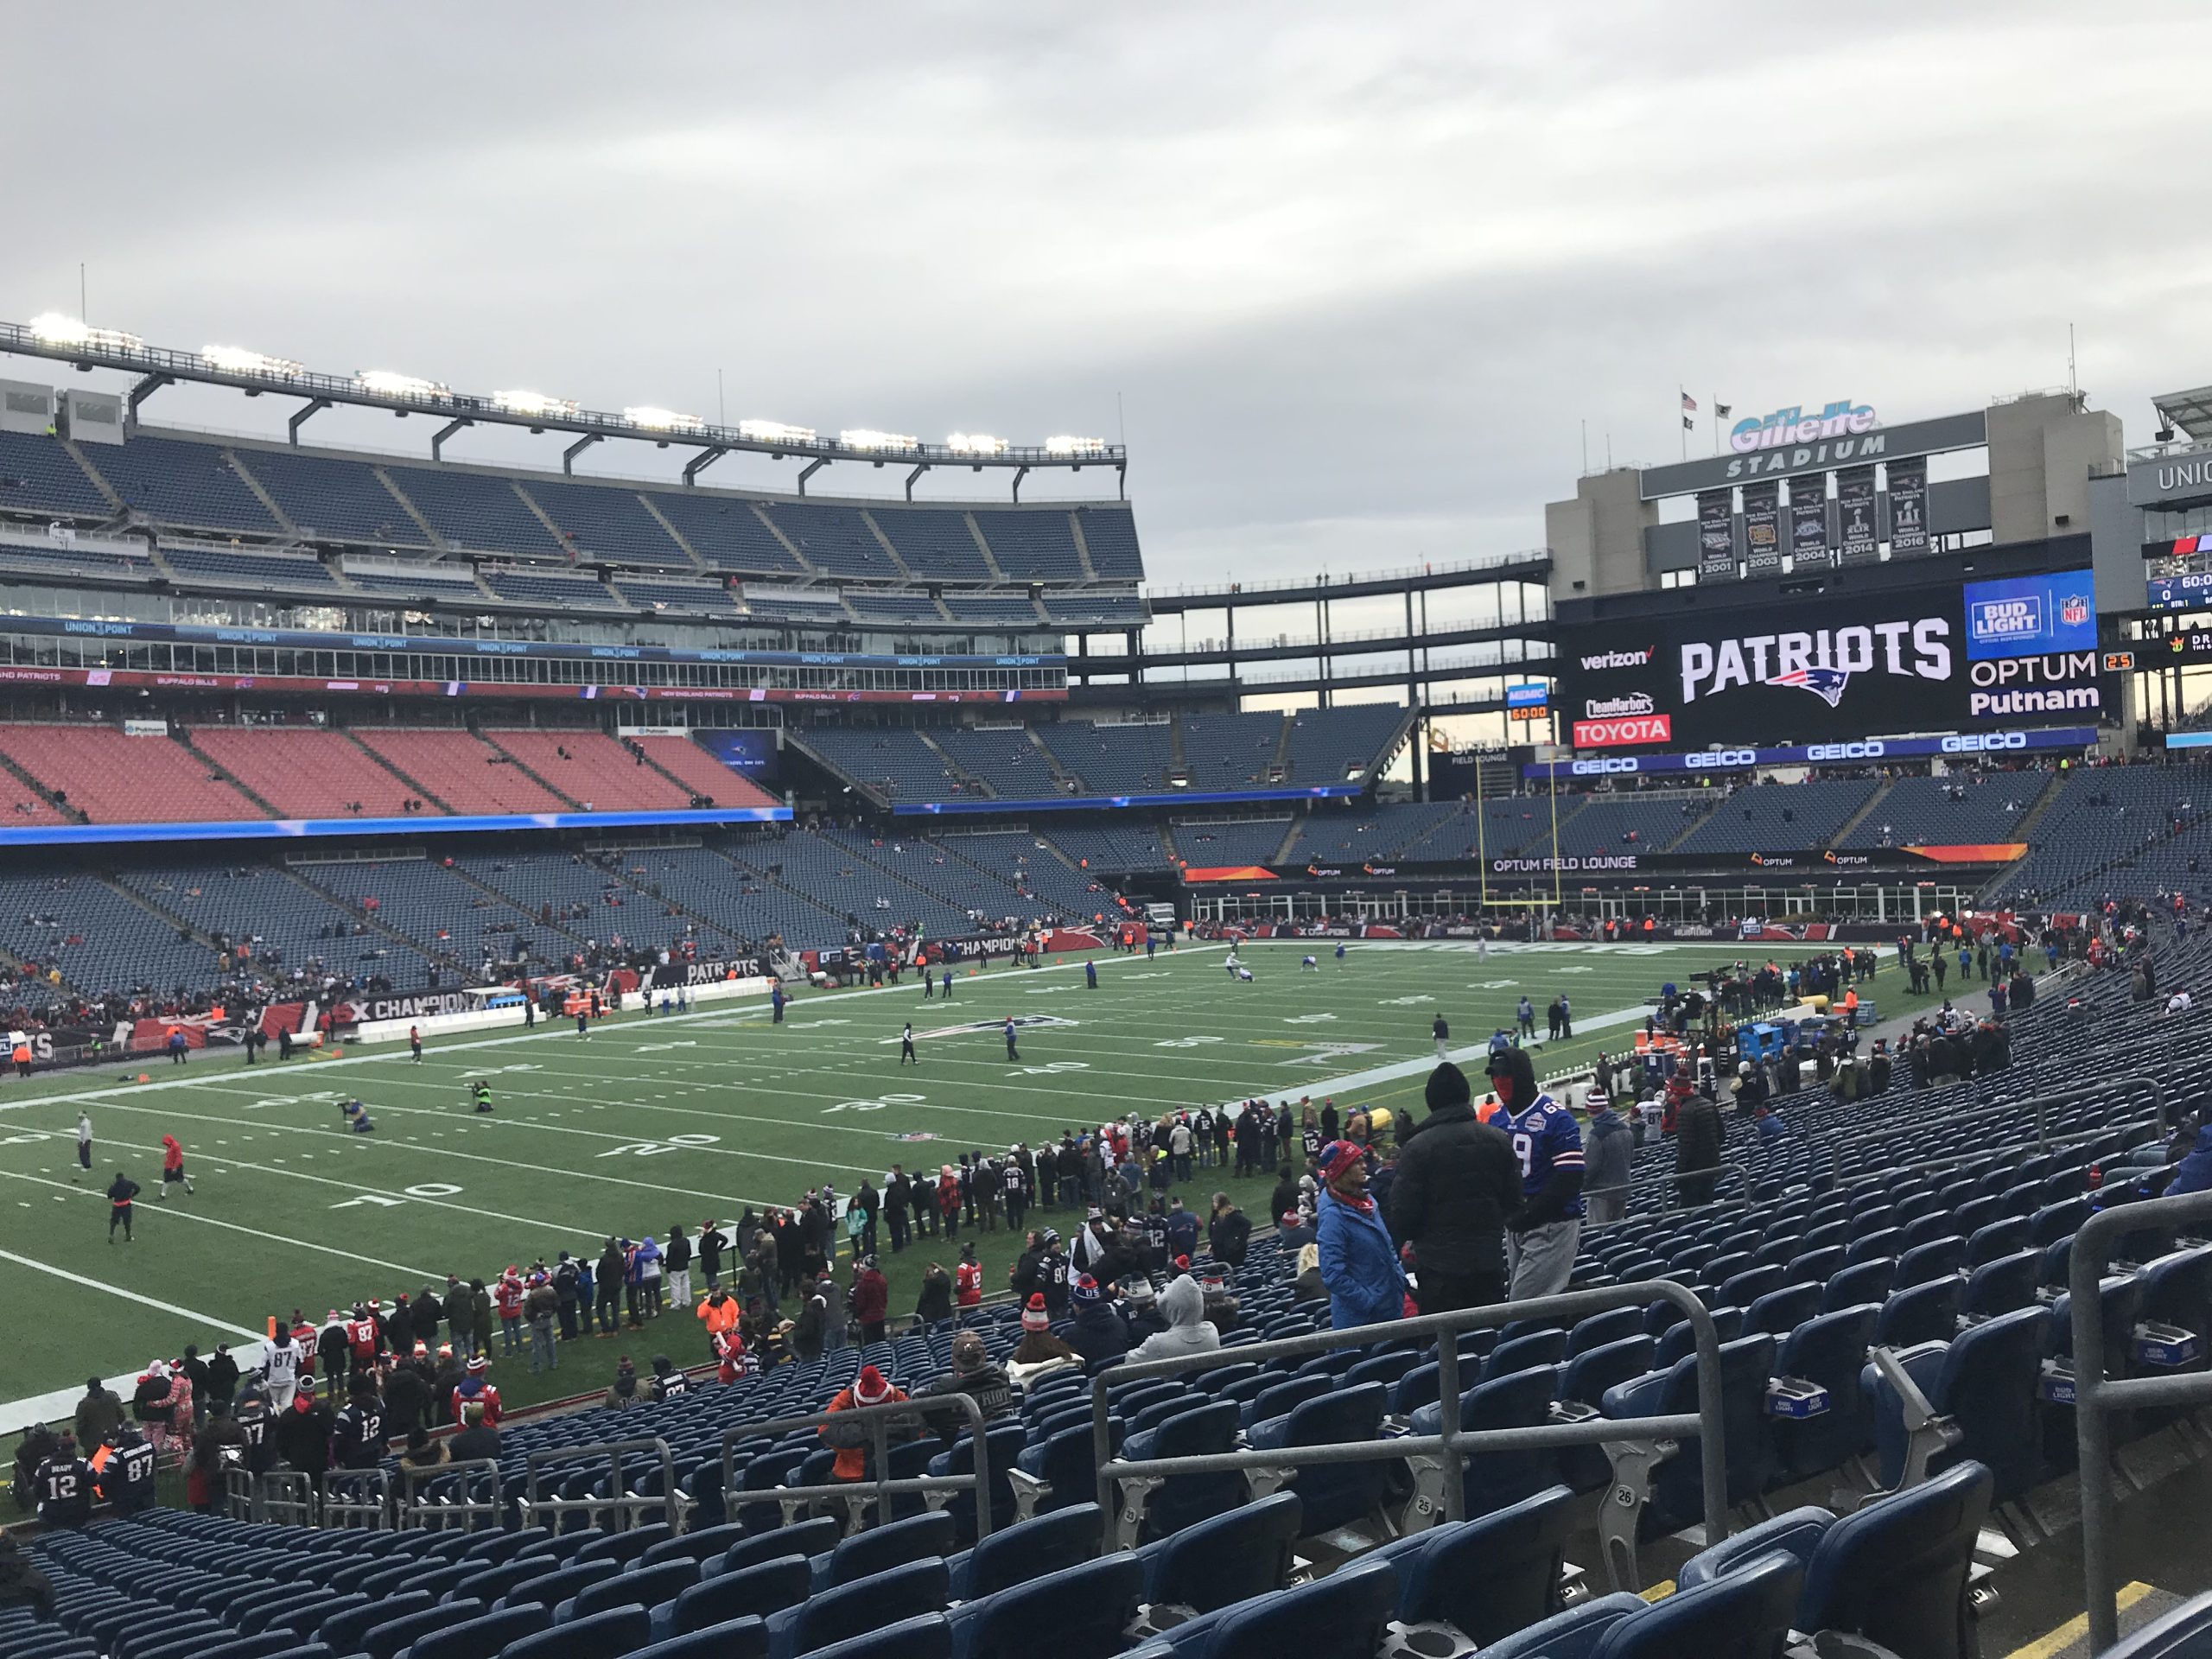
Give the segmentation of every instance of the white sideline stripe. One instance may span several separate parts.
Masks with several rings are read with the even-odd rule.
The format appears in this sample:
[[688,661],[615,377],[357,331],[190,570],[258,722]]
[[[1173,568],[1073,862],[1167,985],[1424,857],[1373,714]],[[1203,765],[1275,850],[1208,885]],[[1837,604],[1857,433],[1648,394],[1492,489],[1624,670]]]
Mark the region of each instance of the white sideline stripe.
[[[181,1087],[202,1086],[200,1077],[171,1077],[143,1084],[123,1082],[108,1086],[0,1103],[0,1113],[38,1107],[105,1102],[124,1090],[138,1095]],[[430,1053],[457,1053],[535,1041],[568,1028],[557,1016],[542,1023],[544,1028],[470,1042],[436,1046]],[[387,1052],[343,1056],[334,1059],[302,1061],[289,1070],[296,1074],[315,1075],[327,1069],[381,1062],[392,1058],[400,1046],[396,1040]],[[728,1009],[715,1008],[687,1014],[637,1016],[639,1030],[656,1030],[676,1025],[732,1018]],[[859,999],[913,993],[912,986],[882,986],[836,993],[835,1007]],[[1083,964],[1071,961],[1035,970],[1046,973],[1071,971]],[[1207,944],[1188,946],[1183,953],[1188,957],[1221,947]],[[622,1024],[601,1028],[610,1033],[627,1032],[632,1022],[626,1015]],[[133,1063],[150,1065],[159,1057],[148,1055]],[[804,1026],[814,1021],[787,1019],[786,1025]],[[1123,959],[1124,965],[1147,960],[1139,957]],[[825,1014],[831,1003],[826,1001],[821,1005]],[[270,1064],[285,1070],[283,1061]],[[796,998],[791,1006],[802,1006]]]
[[[252,1352],[238,1357],[242,1371],[257,1365],[264,1333],[0,1249],[0,1260],[174,1316],[188,1322],[234,1335],[255,1344]],[[73,1388],[0,1405],[0,1421],[19,1424],[54,1421],[68,1418],[83,1391]],[[106,1386],[120,1395],[136,1387],[136,1372],[106,1379]]]
[[[185,1207],[188,1199],[173,1205],[159,1202],[158,1212],[164,1219],[172,1217],[240,1233],[276,1244],[335,1255],[352,1262],[393,1270],[428,1281],[439,1275],[410,1265],[354,1253],[291,1235],[272,1233],[192,1211]],[[0,1170],[0,1177],[97,1198],[105,1198],[105,1192],[16,1171]],[[143,1204],[137,1206],[138,1221],[145,1219],[150,1209]]]

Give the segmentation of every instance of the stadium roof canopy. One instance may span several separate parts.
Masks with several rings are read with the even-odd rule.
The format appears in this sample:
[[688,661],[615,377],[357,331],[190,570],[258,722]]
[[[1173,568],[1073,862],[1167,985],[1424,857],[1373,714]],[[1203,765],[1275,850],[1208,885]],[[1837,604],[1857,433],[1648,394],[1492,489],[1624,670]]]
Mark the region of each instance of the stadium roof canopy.
[[2190,439],[2201,442],[2212,438],[2212,387],[2202,387],[2193,390],[2159,395],[2152,399],[2163,425],[2178,429]]
[[1126,447],[1097,439],[1058,435],[1026,446],[988,435],[957,434],[943,443],[925,443],[910,435],[852,428],[830,436],[781,422],[747,421],[725,428],[677,411],[636,405],[614,413],[586,410],[570,401],[528,391],[463,393],[429,379],[382,371],[362,371],[347,377],[312,371],[296,362],[238,348],[208,346],[197,353],[152,346],[130,334],[50,314],[24,324],[0,322],[0,352],[69,362],[81,372],[109,367],[140,376],[126,398],[130,418],[156,391],[182,382],[223,386],[256,396],[271,392],[304,400],[288,424],[291,443],[299,444],[301,426],[324,410],[341,404],[446,417],[429,445],[433,460],[453,434],[480,422],[579,435],[563,454],[564,473],[585,448],[609,438],[697,448],[684,470],[685,483],[723,454],[743,452],[804,461],[797,486],[803,495],[807,478],[832,461],[912,465],[906,488],[934,467],[1013,468],[1015,501],[1024,476],[1035,467],[1079,471],[1086,466],[1111,467],[1126,482]]

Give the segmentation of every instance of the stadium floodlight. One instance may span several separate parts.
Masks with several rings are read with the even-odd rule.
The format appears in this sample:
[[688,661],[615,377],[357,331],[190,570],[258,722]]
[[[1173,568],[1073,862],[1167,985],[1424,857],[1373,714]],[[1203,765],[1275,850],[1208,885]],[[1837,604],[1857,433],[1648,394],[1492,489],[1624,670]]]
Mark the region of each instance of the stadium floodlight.
[[750,441],[772,443],[811,444],[818,440],[816,429],[771,420],[741,420],[738,424],[737,429],[741,437]]
[[980,455],[998,455],[1006,454],[1011,447],[1007,441],[990,435],[955,432],[948,440],[948,448],[957,454]]
[[203,346],[199,355],[210,365],[225,372],[277,378],[294,378],[306,372],[302,363],[242,348],[216,345]]
[[1104,454],[1107,446],[1103,439],[1061,435],[1047,437],[1043,448],[1048,455],[1056,456],[1098,455]]
[[839,442],[847,448],[864,451],[912,451],[920,448],[919,440],[914,436],[885,432],[867,429],[856,429],[839,432]]
[[496,391],[491,398],[494,405],[505,412],[528,416],[575,417],[581,406],[575,401],[557,398],[531,391]]
[[365,392],[386,397],[423,399],[445,398],[450,396],[450,387],[424,378],[385,371],[361,371],[355,375],[356,385]]
[[625,407],[621,412],[625,417],[639,427],[658,431],[704,432],[706,423],[698,416],[654,406]]
[[32,335],[44,343],[60,346],[75,346],[109,349],[143,350],[145,343],[138,337],[121,331],[93,327],[79,320],[60,313],[48,312],[33,318],[28,326]]

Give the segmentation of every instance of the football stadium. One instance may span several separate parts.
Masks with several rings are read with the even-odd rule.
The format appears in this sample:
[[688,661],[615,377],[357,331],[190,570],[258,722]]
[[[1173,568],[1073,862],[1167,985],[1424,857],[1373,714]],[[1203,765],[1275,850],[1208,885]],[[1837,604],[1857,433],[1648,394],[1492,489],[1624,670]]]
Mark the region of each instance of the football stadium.
[[[1338,512],[1327,430],[1255,506],[1231,457],[1282,442],[1199,398],[1227,470],[1113,416],[988,435],[757,418],[664,408],[537,308],[557,302],[710,369],[716,325],[689,294],[637,317],[548,258],[512,302],[546,376],[590,397],[501,389],[465,310],[350,315],[380,275],[263,241],[289,292],[247,346],[190,346],[252,311],[188,258],[170,294],[148,228],[137,318],[48,259],[0,278],[0,1419],[14,1461],[0,1516],[0,1659],[2188,1659],[2212,1656],[2212,397],[2201,359],[2118,394],[1961,391],[1979,377],[1757,323],[1740,403],[1666,391],[1662,460],[1533,464],[1502,437],[1452,459],[1473,532],[1402,558],[1395,511]],[[1105,408],[1068,359],[1028,346],[1022,385],[934,340],[906,357],[855,344],[834,378],[940,431],[977,406]],[[875,259],[810,293],[801,274],[849,246],[826,204],[789,251],[791,321],[852,290],[910,309],[950,224],[903,215],[880,149],[824,168],[881,217]],[[978,263],[1080,264],[1036,219],[972,226]],[[423,156],[344,178],[421,187],[423,246],[470,229]],[[565,213],[614,238],[632,210],[588,168]],[[1086,73],[1043,54],[1026,92],[1076,97]],[[1664,344],[1712,352],[1726,325],[1684,314]]]

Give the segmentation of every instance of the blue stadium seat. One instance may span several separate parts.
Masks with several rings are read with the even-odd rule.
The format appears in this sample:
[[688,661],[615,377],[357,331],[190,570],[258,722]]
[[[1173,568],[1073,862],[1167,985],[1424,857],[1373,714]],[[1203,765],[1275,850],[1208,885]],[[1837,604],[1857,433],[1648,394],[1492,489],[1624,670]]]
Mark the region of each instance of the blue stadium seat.
[[746,1538],[743,1528],[734,1523],[726,1523],[685,1533],[655,1544],[638,1558],[637,1565],[644,1567],[680,1558],[700,1563],[721,1557],[729,1548]]
[[1650,1604],[1631,1592],[1616,1592],[1592,1599],[1504,1637],[1482,1648],[1482,1659],[1588,1659],[1606,1633],[1623,1620],[1643,1613]]
[[1944,1235],[1905,1250],[1898,1259],[1897,1274],[1892,1284],[1892,1292],[1921,1286],[1955,1275],[1966,1263],[1967,1239],[1955,1235]]
[[[1383,1383],[1374,1382],[1329,1392],[1297,1406],[1287,1416],[1254,1425],[1247,1436],[1249,1446],[1258,1451],[1376,1440],[1380,1430],[1387,1394]],[[1380,1503],[1389,1470],[1387,1462],[1376,1461],[1299,1468],[1290,1483],[1303,1503],[1305,1523],[1311,1533],[1329,1530],[1365,1518]]]
[[546,1608],[532,1604],[472,1618],[419,1636],[405,1651],[404,1659],[495,1659],[509,1644],[548,1630],[551,1616]]
[[[1773,1465],[1772,1442],[1767,1432],[1766,1400],[1777,1346],[1770,1337],[1755,1335],[1721,1344],[1723,1429],[1727,1456],[1727,1507],[1746,1502],[1764,1490]],[[1640,1529],[1671,1531],[1703,1519],[1701,1459],[1695,1442],[1685,1441],[1677,1453],[1659,1466]],[[1697,1412],[1696,1357],[1691,1354],[1670,1368],[1608,1390],[1603,1404],[1605,1416],[1619,1419]]]
[[[1141,1516],[1143,1539],[1162,1537],[1228,1510],[1243,1501],[1247,1484],[1239,1474],[1170,1475],[1151,1496]],[[1131,1435],[1123,1446],[1123,1458],[1133,1461],[1230,1452],[1241,1427],[1238,1405],[1224,1399],[1181,1413],[1145,1435]],[[1129,1513],[1125,1507],[1122,1518],[1125,1529]]]
[[634,1605],[613,1608],[554,1626],[507,1645],[500,1659],[623,1659],[652,1641],[650,1618],[645,1608]]
[[[1471,1518],[1517,1504],[1547,1489],[1556,1477],[1556,1462],[1548,1450],[1522,1450],[1476,1452],[1461,1461],[1466,1514]],[[1543,1426],[1548,1422],[1559,1374],[1554,1367],[1541,1366],[1479,1384],[1460,1395],[1461,1431]],[[1427,1501],[1441,1514],[1442,1491],[1433,1459],[1414,1459],[1417,1503]],[[1441,1430],[1441,1408],[1431,1405],[1414,1414],[1412,1425],[1414,1434],[1435,1434]]]
[[1977,1538],[1991,1505],[1994,1481],[1986,1466],[1967,1460],[1905,1491],[1878,1499],[1837,1522],[1819,1541],[1808,1568],[1797,1615],[1798,1627],[1808,1631],[1842,1630],[1865,1638],[1906,1659],[1974,1659],[1976,1652],[1968,1583]]
[[1955,1278],[1947,1278],[1894,1291],[1885,1301],[1876,1322],[1872,1342],[1884,1347],[1907,1347],[1923,1343],[1947,1341],[1955,1330],[1961,1287]]
[[1093,1558],[1100,1548],[1103,1514],[1095,1503],[1076,1504],[1024,1521],[991,1535],[948,1561],[953,1597],[961,1602],[976,1599]]
[[649,1567],[636,1568],[588,1586],[555,1609],[553,1620],[557,1625],[588,1618],[608,1609],[635,1605],[651,1611],[672,1601],[699,1581],[698,1562],[679,1559]]
[[2027,1308],[2033,1303],[2037,1280],[2038,1252],[2024,1249],[1983,1262],[1973,1268],[1961,1297],[1960,1317],[1978,1321]]
[[1817,1286],[1791,1285],[1761,1295],[1747,1306],[1745,1328],[1747,1334],[1766,1334],[1785,1339],[1796,1328],[1820,1316],[1821,1293]]
[[1084,1562],[961,1605],[951,1616],[956,1659],[1030,1659],[1046,1631],[1052,1653],[1070,1659],[1107,1659],[1122,1648],[1125,1629],[1134,1619],[1144,1586],[1144,1568],[1134,1554],[1120,1553]]
[[767,1637],[765,1621],[758,1617],[743,1617],[654,1641],[652,1645],[639,1650],[635,1659],[767,1659]]
[[767,1561],[758,1561],[733,1572],[705,1579],[683,1590],[675,1599],[654,1609],[656,1639],[748,1616],[766,1618],[804,1602],[814,1589],[813,1567],[805,1558],[794,1555]]
[[912,1617],[814,1650],[817,1659],[952,1659],[952,1635],[950,1621],[942,1614],[933,1613]]
[[1878,1311],[1872,1306],[1862,1306],[1821,1315],[1795,1328],[1784,1338],[1777,1357],[1777,1376],[1809,1382],[1828,1392],[1828,1409],[1806,1419],[1776,1418],[1772,1423],[1782,1473],[1789,1479],[1809,1478],[1872,1448],[1874,1428],[1861,1377]]
[[1551,1616],[1560,1610],[1566,1547],[1573,1524],[1573,1495],[1566,1486],[1555,1486],[1518,1504],[1461,1523],[1440,1525],[1382,1546],[1375,1555],[1392,1562],[1399,1581],[1395,1618],[1400,1624],[1442,1622],[1483,1646]]
[[935,1510],[868,1529],[847,1537],[828,1555],[816,1558],[812,1565],[813,1589],[819,1591],[852,1583],[871,1574],[930,1556],[950,1558],[954,1553],[957,1528],[951,1513]]
[[493,1605],[494,1609],[534,1602],[552,1609],[593,1585],[618,1575],[622,1569],[617,1563],[604,1560],[556,1567],[551,1558],[532,1557],[524,1563],[535,1572],[514,1582]]
[[1763,1521],[1693,1556],[1675,1574],[1677,1589],[1693,1589],[1779,1549],[1808,1570],[1819,1544],[1837,1520],[1833,1511],[1818,1506],[1804,1506]]
[[1746,1562],[1725,1576],[1676,1593],[1608,1628],[1592,1651],[1592,1659],[1777,1659],[1787,1640],[1805,1575],[1804,1568],[1786,1551],[1776,1550]]
[[817,1517],[751,1536],[732,1545],[717,1562],[710,1563],[702,1571],[703,1579],[791,1555],[816,1556],[832,1551],[843,1535],[840,1524],[832,1517]]
[[1891,1287],[1897,1266],[1894,1259],[1886,1256],[1853,1262],[1826,1280],[1822,1304],[1823,1312],[1833,1312],[1838,1308],[1884,1301]]
[[[1020,1423],[997,1423],[984,1429],[988,1465],[989,1497],[993,1530],[1012,1524],[1014,1517],[1014,1493],[1008,1476],[1026,1444],[1026,1432]],[[972,1474],[976,1465],[973,1431],[964,1431],[948,1452],[932,1457],[926,1465],[931,1475]],[[961,1543],[972,1544],[976,1536],[976,1494],[972,1491],[956,1491],[947,1497],[944,1510],[955,1522]]]
[[774,1614],[768,1621],[771,1653],[774,1659],[789,1659],[921,1614],[943,1612],[950,1602],[950,1577],[944,1560],[930,1557],[889,1570],[864,1581],[817,1593],[803,1603]]
[[1326,1577],[1295,1588],[1260,1596],[1179,1625],[1166,1634],[1166,1641],[1183,1659],[1276,1659],[1294,1651],[1303,1659],[1372,1659],[1383,1626],[1393,1614],[1397,1593],[1397,1577],[1389,1561],[1363,1556]]
[[1188,1607],[1204,1614],[1281,1588],[1289,1575],[1294,1541],[1306,1530],[1299,1496],[1288,1491],[1251,1503],[1147,1547],[1138,1553],[1147,1568],[1146,1601]]
[[461,1600],[423,1608],[370,1627],[361,1637],[359,1651],[373,1659],[391,1659],[418,1637],[482,1615],[486,1611],[481,1601]]
[[[2039,1370],[2051,1317],[2048,1310],[2037,1307],[1997,1317],[1961,1332],[1946,1345],[1930,1344],[1895,1356],[1939,1416],[1954,1419],[1963,1435],[1958,1446],[1929,1458],[1930,1474],[1970,1459],[1989,1468],[1995,1480],[1993,1502],[2003,1503],[2026,1491],[2038,1478],[2044,1465],[2037,1427]],[[1894,1489],[1904,1476],[1908,1446],[1901,1400],[1871,1363],[1862,1376],[1874,1413],[1884,1486]]]
[[[1586,1351],[1567,1362],[1561,1373],[1555,1397],[1562,1403],[1599,1411],[1606,1389],[1641,1376],[1654,1369],[1655,1340],[1649,1336],[1636,1335]],[[1593,1445],[1559,1447],[1557,1459],[1560,1478],[1580,1494],[1601,1491],[1611,1482],[1611,1464],[1602,1446]],[[1642,1319],[1638,1309],[1617,1310]]]
[[674,1535],[672,1528],[664,1522],[623,1531],[600,1534],[579,1549],[572,1559],[575,1564],[604,1560],[626,1564],[642,1557],[648,1550]]
[[315,1630],[315,1638],[340,1654],[355,1653],[369,1630],[429,1608],[434,1600],[427,1592],[400,1592],[372,1599],[359,1606],[336,1612]]
[[2103,1655],[2103,1659],[2212,1659],[2212,1593],[2199,1595],[2126,1637]]

